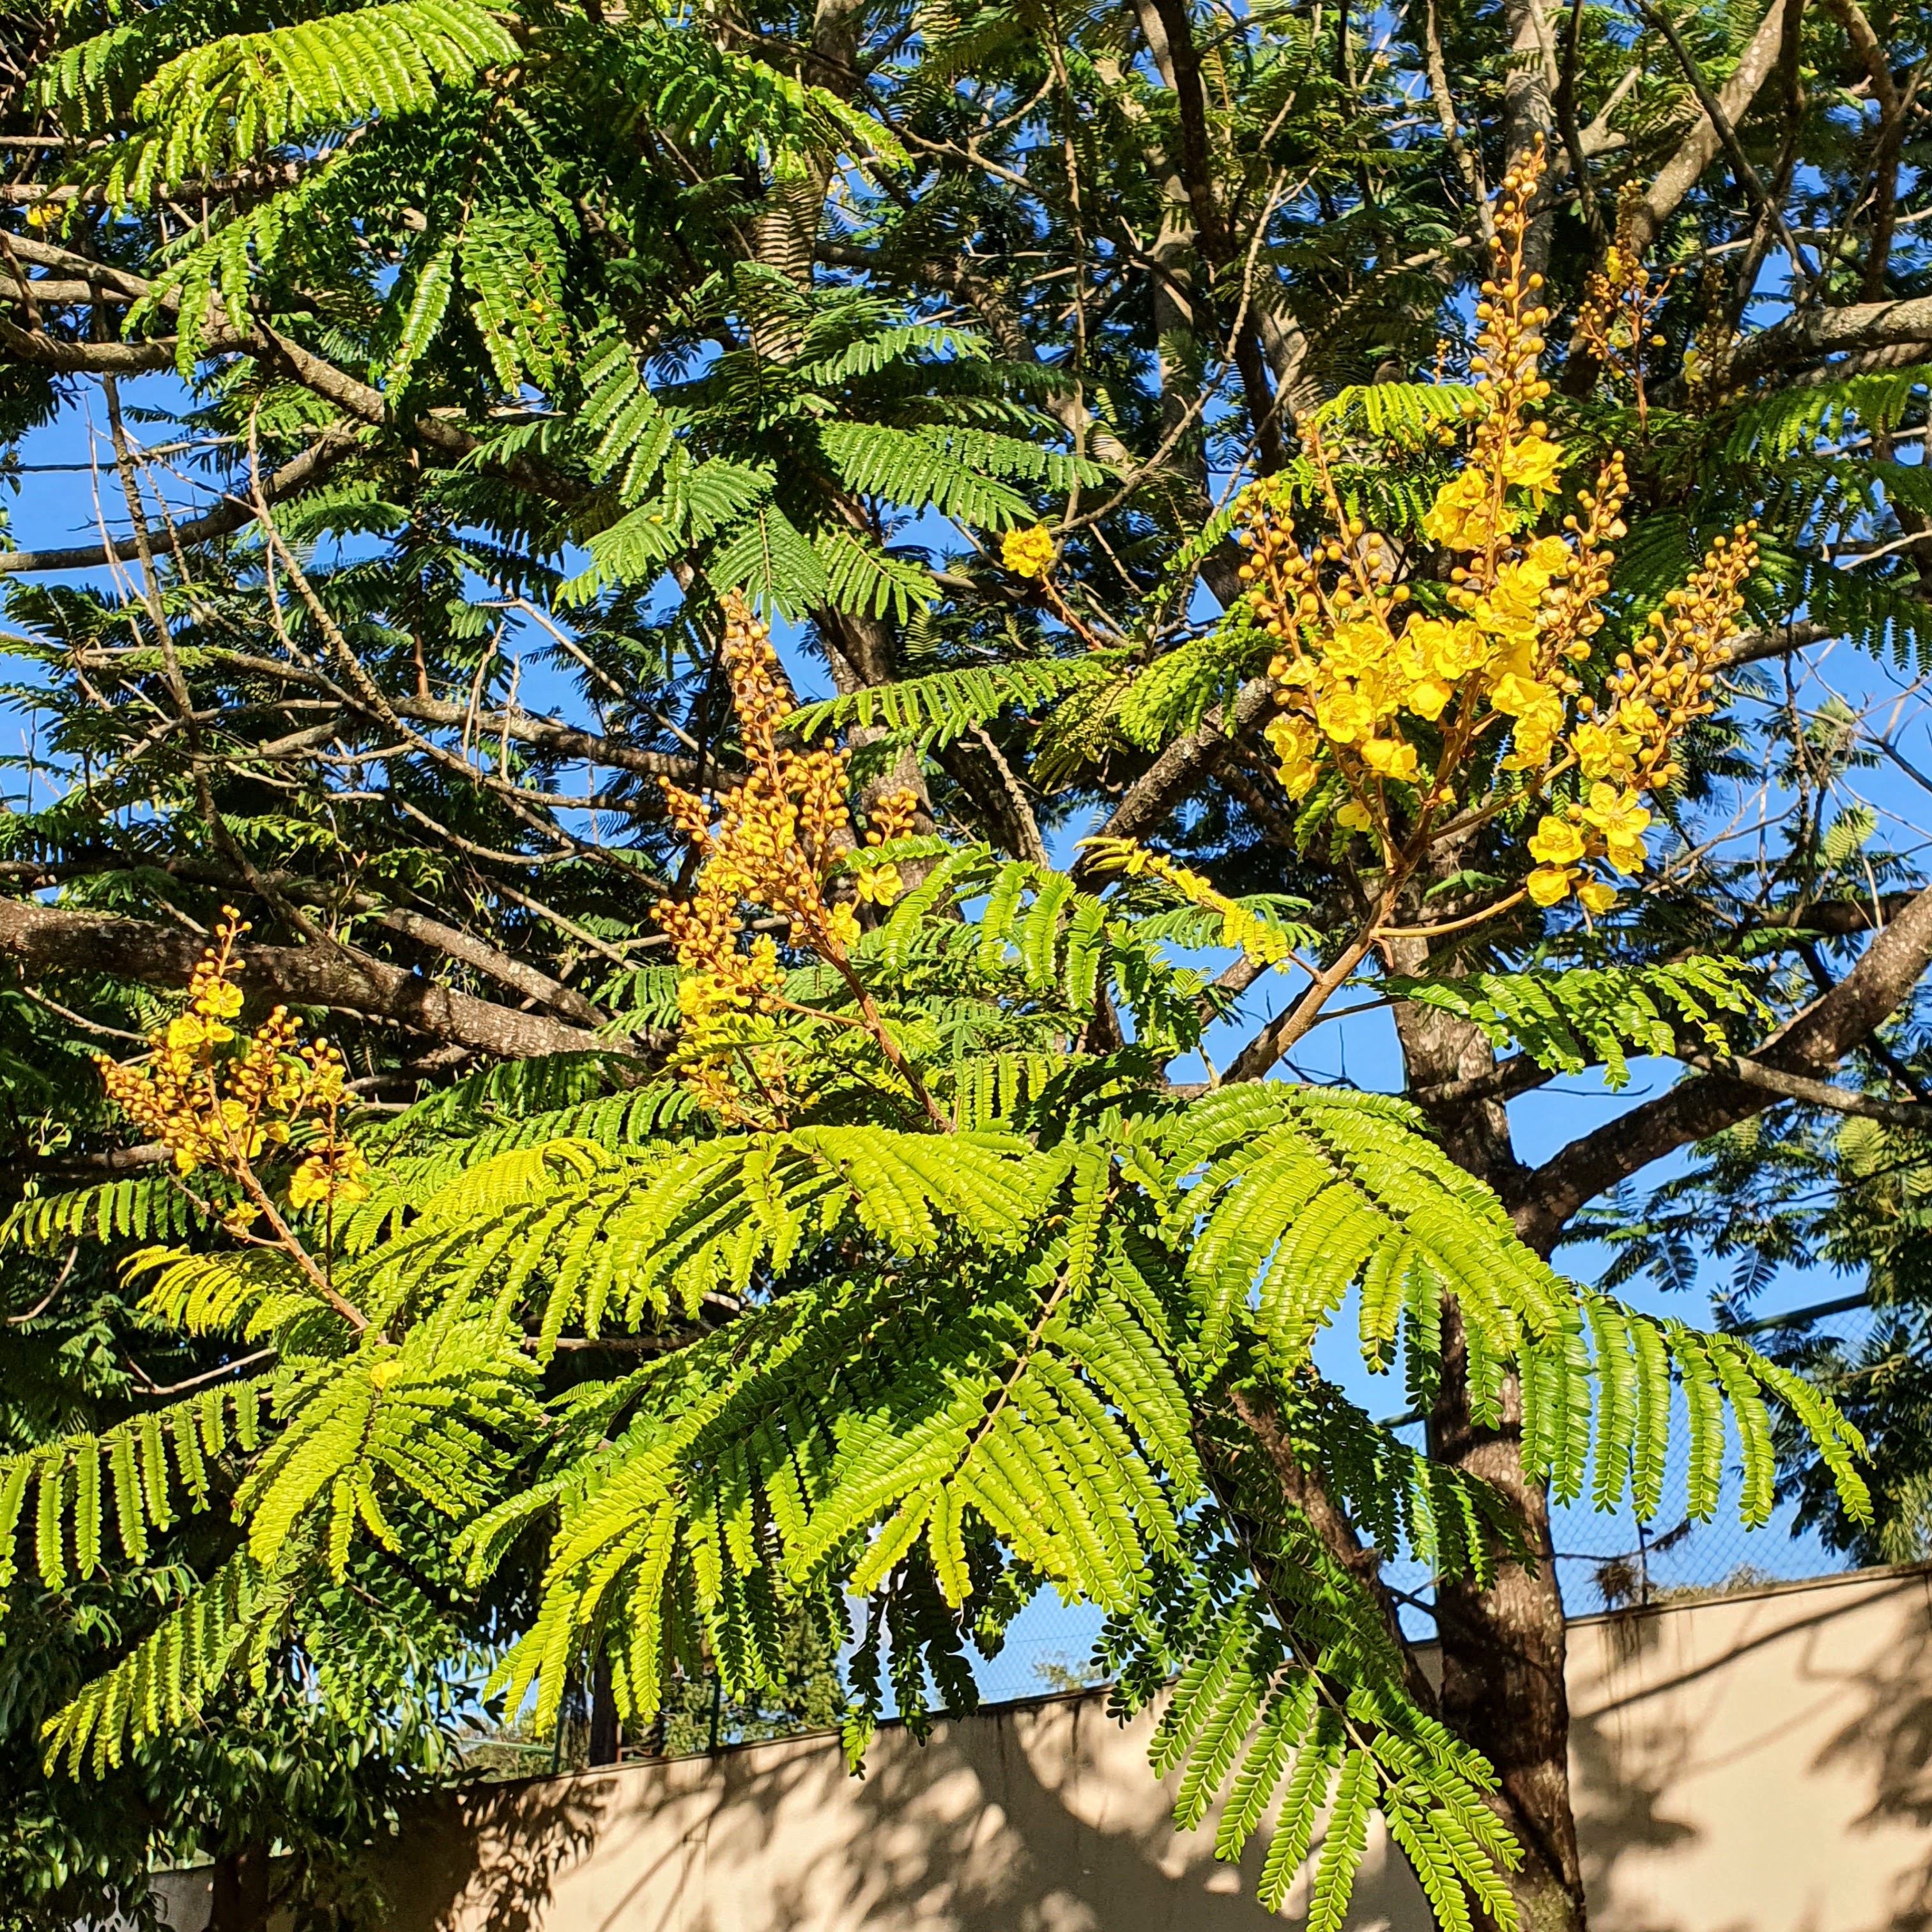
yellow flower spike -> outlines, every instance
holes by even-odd
[[[1036,526],[1030,528],[1010,530],[1003,535],[1000,559],[1005,568],[1012,574],[1028,580],[1043,580],[1051,571],[1056,548],[1052,535],[1045,527]]]
[[[1603,650],[1615,546],[1627,536],[1628,472],[1621,454],[1605,458],[1556,530],[1534,525],[1564,485],[1565,452],[1536,416],[1550,388],[1538,368],[1550,316],[1523,261],[1530,206],[1545,163],[1540,150],[1511,169],[1496,210],[1492,267],[1477,308],[1476,394],[1461,406],[1470,430],[1423,518],[1424,536],[1453,566],[1438,590],[1415,547],[1369,530],[1342,494],[1315,419],[1296,422],[1320,526],[1298,538],[1286,484],[1276,478],[1249,485],[1237,504],[1246,619],[1262,637],[1279,711],[1264,728],[1284,793],[1302,800],[1336,766],[1348,780],[1413,782],[1418,797],[1370,784],[1337,802],[1333,820],[1341,830],[1373,832],[1388,861],[1377,887],[1383,920],[1444,827],[1498,802],[1498,773],[1523,773],[1525,801],[1550,803],[1549,788],[1576,771],[1591,790],[1572,818],[1551,805],[1528,844],[1528,896],[1547,908],[1576,895],[1589,916],[1616,904],[1616,886],[1593,869],[1640,872],[1650,815],[1641,801],[1681,773],[1679,734],[1714,710],[1725,643],[1736,632],[1756,548],[1749,525],[1712,542],[1701,566],[1621,652]],[[1634,250],[1619,271],[1634,290],[1646,285]]]

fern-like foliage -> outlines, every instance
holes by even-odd
[[[919,734],[922,742],[937,748],[1012,710],[1048,704],[1070,687],[1111,676],[1118,660],[1110,653],[1091,653],[1077,658],[1051,658],[946,672],[868,689],[802,707],[787,722],[802,736],[814,737],[854,724],[868,728],[881,724],[896,731]]]
[[[1722,1054],[1730,1049],[1720,1015],[1750,1018],[1762,1011],[1751,974],[1720,958],[1699,958],[1655,965],[1571,968],[1558,974],[1479,974],[1456,980],[1390,979],[1390,989],[1418,1004],[1430,1006],[1479,1025],[1498,1048],[1514,1042],[1541,1067],[1568,1074],[1599,1065],[1612,1089],[1628,1084],[1629,1052],[1670,1055],[1676,1051],[1681,1034],[1694,1034],[1702,1046]]]
[[[1106,1608],[1130,1705],[1178,1672],[1154,1745],[1157,1768],[1178,1768],[1183,1826],[1222,1804],[1217,1850],[1234,1857],[1277,1805],[1264,1888],[1278,1902],[1327,1816],[1314,1878],[1318,1911],[1337,1918],[1372,1812],[1384,1816],[1448,1924],[1504,1914],[1512,1849],[1484,1801],[1490,1774],[1418,1704],[1380,1613],[1262,1478],[1241,1406],[1259,1400],[1378,1544],[1482,1580],[1517,1541],[1501,1497],[1410,1450],[1307,1376],[1314,1342],[1352,1296],[1364,1358],[1429,1396],[1452,1302],[1465,1334],[1475,1414],[1498,1421],[1506,1376],[1521,1380],[1526,1464],[1559,1496],[1660,1508],[1675,1384],[1688,1398],[1688,1510],[1714,1509],[1731,1432],[1743,1454],[1746,1520],[1769,1512],[1774,1404],[1812,1435],[1858,1508],[1857,1436],[1825,1401],[1732,1336],[1698,1335],[1576,1290],[1520,1244],[1495,1198],[1437,1150],[1402,1102],[1270,1084],[1167,1100],[1135,1052],[1091,1065],[1026,1047],[1024,1013],[1091,1005],[1103,959],[1135,958],[1149,981],[1182,972],[1134,952],[1134,921],[1051,871],[965,851],[944,861],[859,951],[862,970],[891,958],[900,987],[977,987],[983,1028],[1004,998],[1009,1045],[947,1060],[944,1028],[905,1036],[954,1078],[955,1132],[862,1120],[828,1086],[826,1120],[748,1136],[669,1114],[652,1088],[577,1100],[590,1062],[526,1084],[595,1134],[521,1141],[519,1123],[475,1126],[488,1093],[435,1102],[390,1129],[391,1172],[340,1228],[332,1281],[369,1324],[346,1336],[276,1256],[206,1248],[149,1250],[138,1262],[157,1318],[273,1340],[281,1366],[247,1390],[212,1390],[97,1441],[61,1442],[0,1471],[0,1506],[26,1524],[44,1579],[98,1564],[106,1495],[128,1552],[176,1505],[205,1502],[211,1460],[240,1459],[225,1494],[245,1538],[242,1553],[50,1727],[50,1752],[104,1765],[262,1654],[303,1576],[334,1576],[394,1547],[399,1509],[442,1514],[478,1586],[533,1532],[549,1539],[540,1610],[502,1666],[502,1688],[551,1722],[587,1648],[604,1653],[629,1719],[648,1724],[674,1672],[701,1658],[746,1696],[778,1681],[788,1618],[866,1600],[849,1741],[860,1750],[889,1676],[917,1716],[925,1676],[970,1698],[959,1651],[1045,1583]],[[636,1370],[544,1411],[532,1378],[566,1332],[663,1338]],[[98,1200],[49,1224],[99,1225]],[[937,908],[976,902],[976,926]]]

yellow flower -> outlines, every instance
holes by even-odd
[[[1514,669],[1504,670],[1492,683],[1489,696],[1493,709],[1506,715],[1518,718],[1534,716],[1555,706],[1560,718],[1561,705],[1555,694],[1532,676]]]
[[[1571,865],[1585,854],[1585,838],[1578,828],[1567,820],[1552,814],[1542,817],[1538,832],[1529,840],[1528,848],[1531,855],[1546,866],[1562,867]]]
[[[1412,626],[1399,638],[1392,668],[1390,694],[1402,709],[1432,722],[1440,716],[1454,694],[1454,681],[1441,677],[1433,669],[1426,632],[1418,634],[1418,626]]]
[[[1622,734],[1614,733],[1594,722],[1581,724],[1570,736],[1570,742],[1585,777],[1598,780],[1614,773],[1620,775],[1630,770],[1634,743]]]
[[[1506,770],[1523,770],[1538,767],[1548,760],[1556,736],[1564,722],[1562,702],[1556,691],[1534,680],[1511,671],[1498,680],[1490,694],[1494,709],[1516,719],[1511,757],[1504,761]]]
[[[1377,625],[1358,622],[1340,625],[1328,639],[1322,655],[1333,673],[1340,676],[1358,680],[1374,676],[1382,670],[1388,657],[1388,640],[1386,633]]]
[[[1030,579],[1044,579],[1052,568],[1056,548],[1052,535],[1045,527],[1036,526],[1029,529],[1007,530],[1002,538],[1001,556],[1004,567],[1016,575]]]
[[[1589,800],[1582,812],[1585,820],[1603,833],[1610,862],[1621,873],[1634,873],[1642,869],[1644,857],[1642,837],[1652,818],[1634,791],[1619,793],[1613,786],[1600,782],[1592,786]]]
[[[1300,762],[1312,758],[1318,745],[1316,736],[1306,722],[1291,712],[1278,713],[1266,727],[1263,735],[1276,755],[1285,762]]]
[[[1484,548],[1496,531],[1490,514],[1490,478],[1478,469],[1466,470],[1442,488],[1424,520],[1424,532],[1432,542],[1454,550],[1472,550]]]
[[[1616,712],[1616,722],[1622,731],[1640,740],[1660,734],[1663,722],[1655,710],[1646,702],[1639,698],[1621,701]]]
[[[1454,685],[1426,674],[1410,685],[1403,707],[1414,716],[1432,722],[1439,718],[1454,693]]]
[[[902,879],[896,866],[887,864],[866,868],[856,874],[854,882],[856,893],[862,900],[886,906],[895,902],[904,890]]]
[[[1512,629],[1532,624],[1548,586],[1550,575],[1526,560],[1508,563],[1501,567],[1489,597],[1489,605],[1499,628]]]
[[[223,1044],[234,1039],[234,1032],[226,1026],[206,1019],[196,1012],[187,1012],[177,1016],[168,1024],[165,1036],[166,1047],[176,1054],[190,1054],[202,1045]]]
[[[1441,704],[1432,710],[1424,707],[1434,699],[1424,692],[1424,686],[1452,688],[1486,662],[1490,646],[1480,628],[1467,620],[1450,622],[1420,616],[1412,621],[1403,632],[1404,659],[1416,681],[1408,709],[1431,719],[1440,715]]]
[[[215,980],[196,987],[193,1005],[198,1012],[214,1018],[224,1019],[234,1017],[242,1011],[244,998],[241,987],[232,982]]]
[[[1562,474],[1562,450],[1544,436],[1528,436],[1514,446],[1504,454],[1502,472],[1508,483],[1528,491],[1539,509],[1544,500],[1557,488]]]
[[[1366,830],[1371,828],[1374,822],[1371,814],[1360,802],[1351,799],[1341,806],[1336,812],[1336,823],[1350,830]]]
[[[1336,742],[1346,745],[1355,743],[1372,735],[1376,719],[1375,709],[1365,696],[1352,686],[1340,684],[1318,700],[1317,718],[1324,734]]]
[[[1532,872],[1526,883],[1530,898],[1538,906],[1545,908],[1557,904],[1569,896],[1574,869],[1546,867]]]
[[[1280,760],[1276,774],[1289,797],[1298,800],[1312,788],[1318,775],[1316,758],[1320,747],[1320,738],[1313,728],[1304,721],[1288,713],[1279,714],[1267,727],[1264,736]]]
[[[827,922],[831,932],[842,946],[848,949],[857,943],[860,936],[860,928],[856,916],[849,904],[841,903],[831,908]]]
[[[368,1198],[369,1190],[362,1179],[368,1170],[366,1160],[358,1149],[345,1144],[312,1154],[298,1166],[290,1183],[289,1197],[291,1205],[299,1210],[332,1199],[354,1202]]]
[[[1372,739],[1364,741],[1359,748],[1364,763],[1380,777],[1387,779],[1413,782],[1418,776],[1418,759],[1414,747],[1402,740]]]
[[[1605,881],[1592,880],[1577,887],[1576,896],[1588,912],[1594,916],[1600,916],[1612,909],[1617,902],[1618,895],[1615,888]]]

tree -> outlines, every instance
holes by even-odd
[[[1726,718],[1688,720],[1642,831],[1670,854],[1633,904],[1511,904],[1523,825],[1490,818],[1412,875],[1400,934],[1345,966],[1390,981],[1413,1099],[1453,1161],[1496,1190],[1531,1249],[1546,1254],[1577,1210],[1658,1159],[1790,1099],[1845,1105],[1830,1075],[1912,994],[1932,919],[1907,866],[1876,904],[1820,862],[1830,827],[1808,792],[1780,859],[1732,864],[1697,831],[1741,766],[1808,743],[1808,720],[1753,708],[1754,670],[1830,636],[1916,647],[1921,487],[1896,444],[1922,426],[1911,169],[1915,16],[1874,26],[1856,6],[1633,26],[1584,9],[1409,16],[1378,61],[1346,17],[1205,16],[1162,0],[1126,15],[735,12],[700,34],[620,13],[374,8],[299,21],[156,13],[97,41],[62,22],[16,110],[34,171],[12,235],[22,417],[66,376],[100,377],[133,529],[92,550],[8,559],[16,572],[133,561],[136,594],[25,593],[50,740],[77,774],[71,793],[18,824],[20,899],[0,908],[0,944],[25,966],[179,985],[224,898],[257,914],[250,984],[334,1009],[360,1078],[399,1093],[485,1056],[568,1054],[543,1076],[476,1075],[431,1110],[475,1127],[544,1079],[651,1136],[653,1078],[680,1018],[643,899],[688,897],[692,868],[657,780],[693,790],[739,778],[715,599],[734,586],[806,621],[838,686],[863,809],[910,789],[914,834],[946,824],[1036,866],[1056,826],[1085,817],[1258,920],[1300,920],[1324,973],[1345,958],[1391,872],[1324,832],[1344,801],[1262,734],[1285,713],[1216,490],[1258,474],[1301,504],[1334,489],[1419,600],[1445,610],[1453,547],[1425,523],[1444,478],[1442,388],[1394,380],[1436,357],[1458,374],[1492,214],[1486,184],[1547,153],[1522,244],[1552,310],[1551,421],[1579,478],[1621,447],[1628,488],[1606,641],[1628,640],[1722,532],[1757,519],[1751,619],[1698,673],[1731,681]],[[1526,1858],[1515,1889],[1532,1923],[1580,1922],[1553,1579],[1511,1561],[1441,1590],[1448,1728],[1491,1758]],[[1313,1525],[1330,1564],[1372,1591],[1380,1517],[1328,1466],[1345,1426],[1243,1419],[1276,1493],[1258,1499],[1251,1448],[1227,1520]],[[1494,1480],[1546,1552],[1541,1455],[1505,1380],[1493,1412],[1451,1314],[1433,1406],[1427,1480]],[[1549,1075],[1638,1048],[1683,1054],[1700,1075],[1530,1168],[1511,1149],[1503,1103]],[[162,515],[111,382],[170,364],[206,378],[196,412],[229,494],[202,515]],[[1773,970],[1733,1010],[1684,960],[1769,956],[1817,934],[1828,986],[1800,990]],[[1254,1026],[1229,1080],[1267,1075],[1312,1010]],[[1110,1000],[1046,1030],[1104,1060],[1118,1050]],[[520,703],[547,655],[604,715]],[[974,538],[956,558],[912,554],[937,514]],[[1218,1004],[1270,983],[1245,952],[1210,994]],[[318,568],[306,544],[349,531],[370,552]],[[1154,1034],[1125,989],[1134,1048],[1186,1038],[1170,1013]],[[1534,968],[1638,974],[1551,992]],[[1110,904],[1090,850],[1066,890]],[[989,541],[1047,521],[1050,552]],[[1546,850],[1610,835],[1561,820]]]
[[[230,1554],[234,1532],[217,1514],[177,1519],[164,1508],[111,1569],[88,1558],[50,1577],[40,1567],[12,1580],[0,1638],[0,1761],[5,1763],[1,1919],[10,1929],[69,1926],[85,1918],[150,1922],[152,1870],[203,1860],[214,1867],[220,1924],[266,1926],[272,1908],[293,1909],[305,1924],[349,1923],[370,1906],[369,1854],[386,1845],[405,1809],[446,1780],[455,1766],[457,1705],[484,1674],[452,1595],[438,1605],[394,1574],[372,1577],[362,1564],[259,1660],[258,1682],[242,1676],[215,1697],[194,1730],[158,1738],[100,1781],[44,1777],[40,1727]],[[14,1254],[0,1336],[0,1442],[11,1464],[33,1457],[81,1431],[140,1443],[143,1424],[193,1391],[228,1379],[233,1352],[153,1330],[118,1281],[113,1250],[75,1241],[41,1257]],[[89,1112],[86,1089],[58,1078],[59,1042],[46,1038],[45,1016],[16,998],[9,1016],[8,1095],[15,1119],[30,1100],[69,1104],[76,1128]]]

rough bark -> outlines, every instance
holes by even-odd
[[[1478,1427],[1471,1412],[1466,1358],[1459,1318],[1452,1311],[1445,1317],[1442,1385],[1428,1420],[1431,1457],[1496,1485],[1515,1506],[1539,1560],[1534,1570],[1505,1562],[1487,1591],[1462,1580],[1443,1579],[1435,1592],[1443,1672],[1439,1711],[1445,1724],[1491,1762],[1502,1785],[1497,1809],[1524,1850],[1524,1865],[1512,1881],[1524,1932],[1580,1932],[1587,1920],[1569,1782],[1565,1622],[1552,1562],[1546,1497],[1541,1486],[1526,1479],[1521,1455],[1520,1391],[1511,1378],[1499,1430]],[[1435,1008],[1400,1004],[1394,1015],[1412,1095],[1457,1164],[1500,1190],[1521,1174],[1502,1099],[1441,1100],[1444,1090],[1463,1089],[1495,1067],[1495,1055],[1480,1030]],[[1426,946],[1414,940],[1398,943],[1397,970],[1417,974],[1427,968]]]
[[[1774,370],[1846,352],[1932,343],[1932,296],[1819,308],[1809,307],[1748,338],[1739,346],[1730,365],[1736,380],[1746,382]]]
[[[1223,218],[1216,190],[1216,172],[1208,100],[1201,62],[1186,0],[1154,0],[1154,11],[1166,42],[1166,60],[1162,70],[1174,92],[1180,137],[1178,166],[1202,256],[1217,270],[1226,270],[1237,262],[1240,252]],[[1282,425],[1258,327],[1251,302],[1249,316],[1236,334],[1233,352],[1255,438],[1257,464],[1265,473],[1279,470],[1286,458]]]
[[[442,986],[397,967],[332,946],[253,946],[247,949],[244,985],[250,993],[296,1005],[320,1006],[392,1024],[401,1028],[502,1058],[524,1058],[599,1048],[621,1052],[623,1046],[545,1016],[513,1010]],[[152,986],[185,986],[204,948],[193,935],[146,920],[71,911],[0,898],[0,958],[14,962],[32,980],[46,974],[102,974]]]
[[[591,1688],[587,1762],[591,1768],[615,1765],[620,1761],[621,1732],[610,1667],[608,1660],[600,1659],[594,1670]]]
[[[1126,793],[1100,830],[1108,837],[1137,838],[1161,823],[1225,754],[1234,740],[1257,726],[1274,707],[1275,686],[1271,679],[1262,677],[1250,681],[1237,694],[1231,718],[1216,709],[1197,728],[1170,745]],[[1073,868],[1077,883],[1090,887],[1094,876],[1084,862]]]
[[[248,1846],[215,1860],[211,1874],[211,1909],[208,1932],[266,1932],[270,1921],[271,1906],[269,1858],[265,1848]]]
[[[1718,130],[1708,118],[1702,116],[1656,176],[1634,214],[1633,232],[1640,251],[1651,246],[1669,215],[1678,206],[1720,151],[1722,142]],[[1786,12],[1803,4],[1803,0],[1774,0],[1730,80],[1718,92],[1717,98],[1726,119],[1736,127],[1775,67],[1784,39]]]

